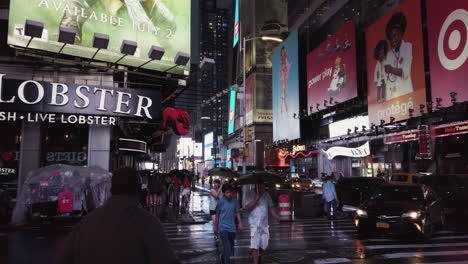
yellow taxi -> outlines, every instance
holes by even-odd
[[[393,173],[390,178],[388,182],[390,184],[417,184],[419,181],[420,177],[425,176],[425,174],[417,173]]]
[[[294,190],[301,191],[311,191],[313,190],[313,186],[312,182],[309,179],[305,178],[293,178],[292,181],[292,187]]]

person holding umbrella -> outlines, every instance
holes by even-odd
[[[260,250],[265,250],[268,245],[270,235],[269,234],[268,211],[280,222],[280,217],[275,210],[272,199],[269,193],[265,192],[265,185],[263,180],[258,180],[255,186],[255,198],[249,202],[247,204],[243,209],[243,211],[250,211],[249,218],[250,232],[251,240],[250,247],[252,251],[252,255],[254,260],[253,263],[255,264],[259,263]]]

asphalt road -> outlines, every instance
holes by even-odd
[[[420,264],[424,263],[449,264],[455,264],[468,263],[468,232],[449,227],[443,230],[438,231],[431,240],[423,240],[413,237],[400,237],[378,236],[363,238],[359,237],[355,230],[351,218],[342,218],[334,221],[330,221],[324,218],[298,219],[290,223],[279,223],[270,218],[270,245],[263,257],[263,263],[304,263],[327,264],[335,263],[398,264]],[[208,212],[208,206],[209,198],[207,192],[200,189],[192,196],[191,209],[198,221],[186,222],[180,220],[185,218],[179,213],[170,213],[161,209],[165,229],[171,244],[183,263],[202,263],[206,264],[217,263],[219,253],[221,249],[214,239],[211,222],[204,222],[200,219],[207,219],[202,212]],[[0,263],[14,264],[31,263],[50,263],[58,247],[72,226],[35,226],[12,232],[0,232]],[[238,264],[251,263],[251,259],[249,247],[250,239],[248,229],[237,235],[235,250],[232,262]]]

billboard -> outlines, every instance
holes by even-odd
[[[464,1],[450,0],[442,1],[427,0],[427,7],[428,40],[431,78],[431,89],[432,101],[436,103],[438,97],[442,99],[441,106],[452,106],[450,92],[455,92],[457,101],[461,102],[468,100],[468,90],[466,87],[466,73],[468,70],[468,65],[466,61],[468,57],[468,2]]]
[[[325,109],[324,105],[324,101],[329,102],[331,97],[336,102],[344,102],[357,96],[356,65],[355,21],[352,21],[347,24],[307,55],[307,84],[308,108],[309,112],[315,112]],[[317,110],[317,104],[319,104],[319,110]]]
[[[227,150],[226,161],[226,166],[227,168],[231,168],[232,166],[232,150],[230,149]]]
[[[255,73],[255,82],[254,95],[255,101],[253,121],[256,123],[272,123],[273,119],[272,106],[272,78],[271,74]]]
[[[400,5],[366,29],[367,78],[369,117],[371,123],[379,124],[381,119],[388,123],[392,116],[397,121],[409,118],[409,109],[415,109],[426,102],[426,94],[423,49],[424,50],[421,19],[421,0],[412,0]],[[414,116],[420,115],[420,111],[414,111]]]
[[[245,89],[246,92],[245,97],[246,103],[245,101],[246,121],[246,125],[252,124],[253,122],[253,118],[254,100],[253,102],[254,96],[253,91],[253,87],[255,84],[255,74],[251,74],[246,80]]]
[[[166,52],[161,61],[154,61],[147,64],[144,68],[163,71],[173,66],[174,57],[178,51],[190,53],[190,38],[191,0],[161,0],[157,1],[151,0],[66,0],[11,0],[8,37],[8,44],[25,48],[30,38],[24,35],[24,26],[26,19],[37,21],[44,23],[44,30],[41,38],[32,40],[29,47],[35,49],[58,52],[62,46],[58,41],[59,27],[63,26],[76,29],[75,45],[68,45],[63,49],[63,53],[80,57],[91,58],[96,51],[92,44],[94,33],[100,33],[109,35],[109,45],[107,50],[102,50],[97,53],[96,60],[115,62],[121,57],[120,47],[123,40],[137,41],[138,46],[135,56],[128,56],[121,60],[121,64],[131,66],[137,66],[141,65],[149,60],[147,54],[152,45],[163,47]],[[178,66],[171,72],[188,74],[189,67]]]
[[[272,68],[273,90],[273,141],[284,140],[291,140],[300,138],[300,120],[293,117],[294,113],[299,114],[299,78],[298,74],[299,70],[298,49],[298,34],[295,30],[273,53],[273,70]]]
[[[230,95],[229,115],[228,128],[228,134],[232,134],[234,132],[235,122],[235,113],[236,95],[237,97],[236,92],[235,90],[231,90]]]
[[[204,161],[213,160],[213,155],[211,154],[211,150],[214,146],[213,141],[214,137],[214,133],[212,132],[211,132],[204,135]]]
[[[236,0],[235,5],[235,15],[234,26],[234,30],[233,47],[235,47],[236,46],[239,40],[240,29],[239,20],[239,0]]]
[[[350,129],[354,132],[355,127],[359,127],[358,128],[361,132],[364,125],[366,128],[370,128],[369,120],[368,116],[356,116],[354,117],[342,120],[329,124],[329,137],[331,138],[346,135],[348,134],[348,129]]]

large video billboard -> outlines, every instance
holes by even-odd
[[[228,130],[228,134],[232,134],[234,132],[235,126],[235,111],[236,99],[237,95],[236,90],[232,89],[230,93],[230,98],[229,113]]]
[[[214,146],[214,134],[215,133],[211,132],[204,135],[204,161],[213,160],[214,156],[211,154],[211,150]]]
[[[276,49],[273,54],[273,67],[272,71],[273,87],[273,141],[284,140],[291,140],[300,138],[300,123],[299,119],[294,118],[294,113],[299,114],[299,78],[298,74],[299,70],[298,49],[298,33],[294,30],[281,46]]]
[[[392,116],[395,122],[409,118],[409,109],[414,109],[414,116],[420,115],[419,104],[426,104],[426,93],[423,50],[424,50],[421,19],[421,6],[420,0],[410,0],[400,5],[366,29],[367,74],[369,118],[371,123],[380,124],[380,119],[388,123]]]
[[[255,74],[251,74],[247,79],[246,81],[245,88],[246,93],[245,96],[245,101],[246,121],[246,125],[252,124],[254,121],[254,94],[253,89],[254,91],[255,79]]]
[[[324,104],[325,99],[328,106],[331,97],[336,102],[344,102],[357,96],[356,65],[355,21],[352,21],[343,27],[310,53],[307,57],[307,80],[308,112],[317,112],[317,104],[319,104],[319,111],[325,109]]]
[[[179,0],[175,1],[167,0],[32,0],[11,0],[8,39],[10,45],[25,47],[29,41],[29,37],[24,36],[24,24],[27,19],[44,23],[44,31],[41,39],[34,39],[28,47],[54,52],[58,52],[63,44],[58,42],[59,27],[63,26],[77,29],[75,45],[67,45],[62,52],[66,54],[81,57],[91,58],[97,49],[92,47],[94,33],[100,33],[109,35],[109,45],[107,50],[102,50],[96,55],[96,60],[115,62],[121,57],[120,48],[122,40],[129,40],[138,42],[138,48],[135,56],[128,56],[119,62],[124,65],[138,66],[148,61],[148,51],[152,45],[161,46],[167,51],[161,61],[152,61],[143,68],[165,71],[174,65],[173,61],[177,51],[190,53],[190,36],[191,0]],[[188,67],[178,66],[171,72],[188,74]]]
[[[239,0],[236,0],[235,5],[235,12],[234,29],[233,46],[234,47],[236,46],[239,41],[240,26],[239,23]]]
[[[429,51],[431,78],[431,89],[432,101],[436,102],[438,97],[442,99],[441,106],[452,106],[450,92],[455,92],[457,101],[459,102],[468,100],[468,93],[466,72],[468,72],[468,63],[466,63],[468,56],[468,1],[447,0],[443,1],[435,0],[427,0],[427,17],[428,31]]]

